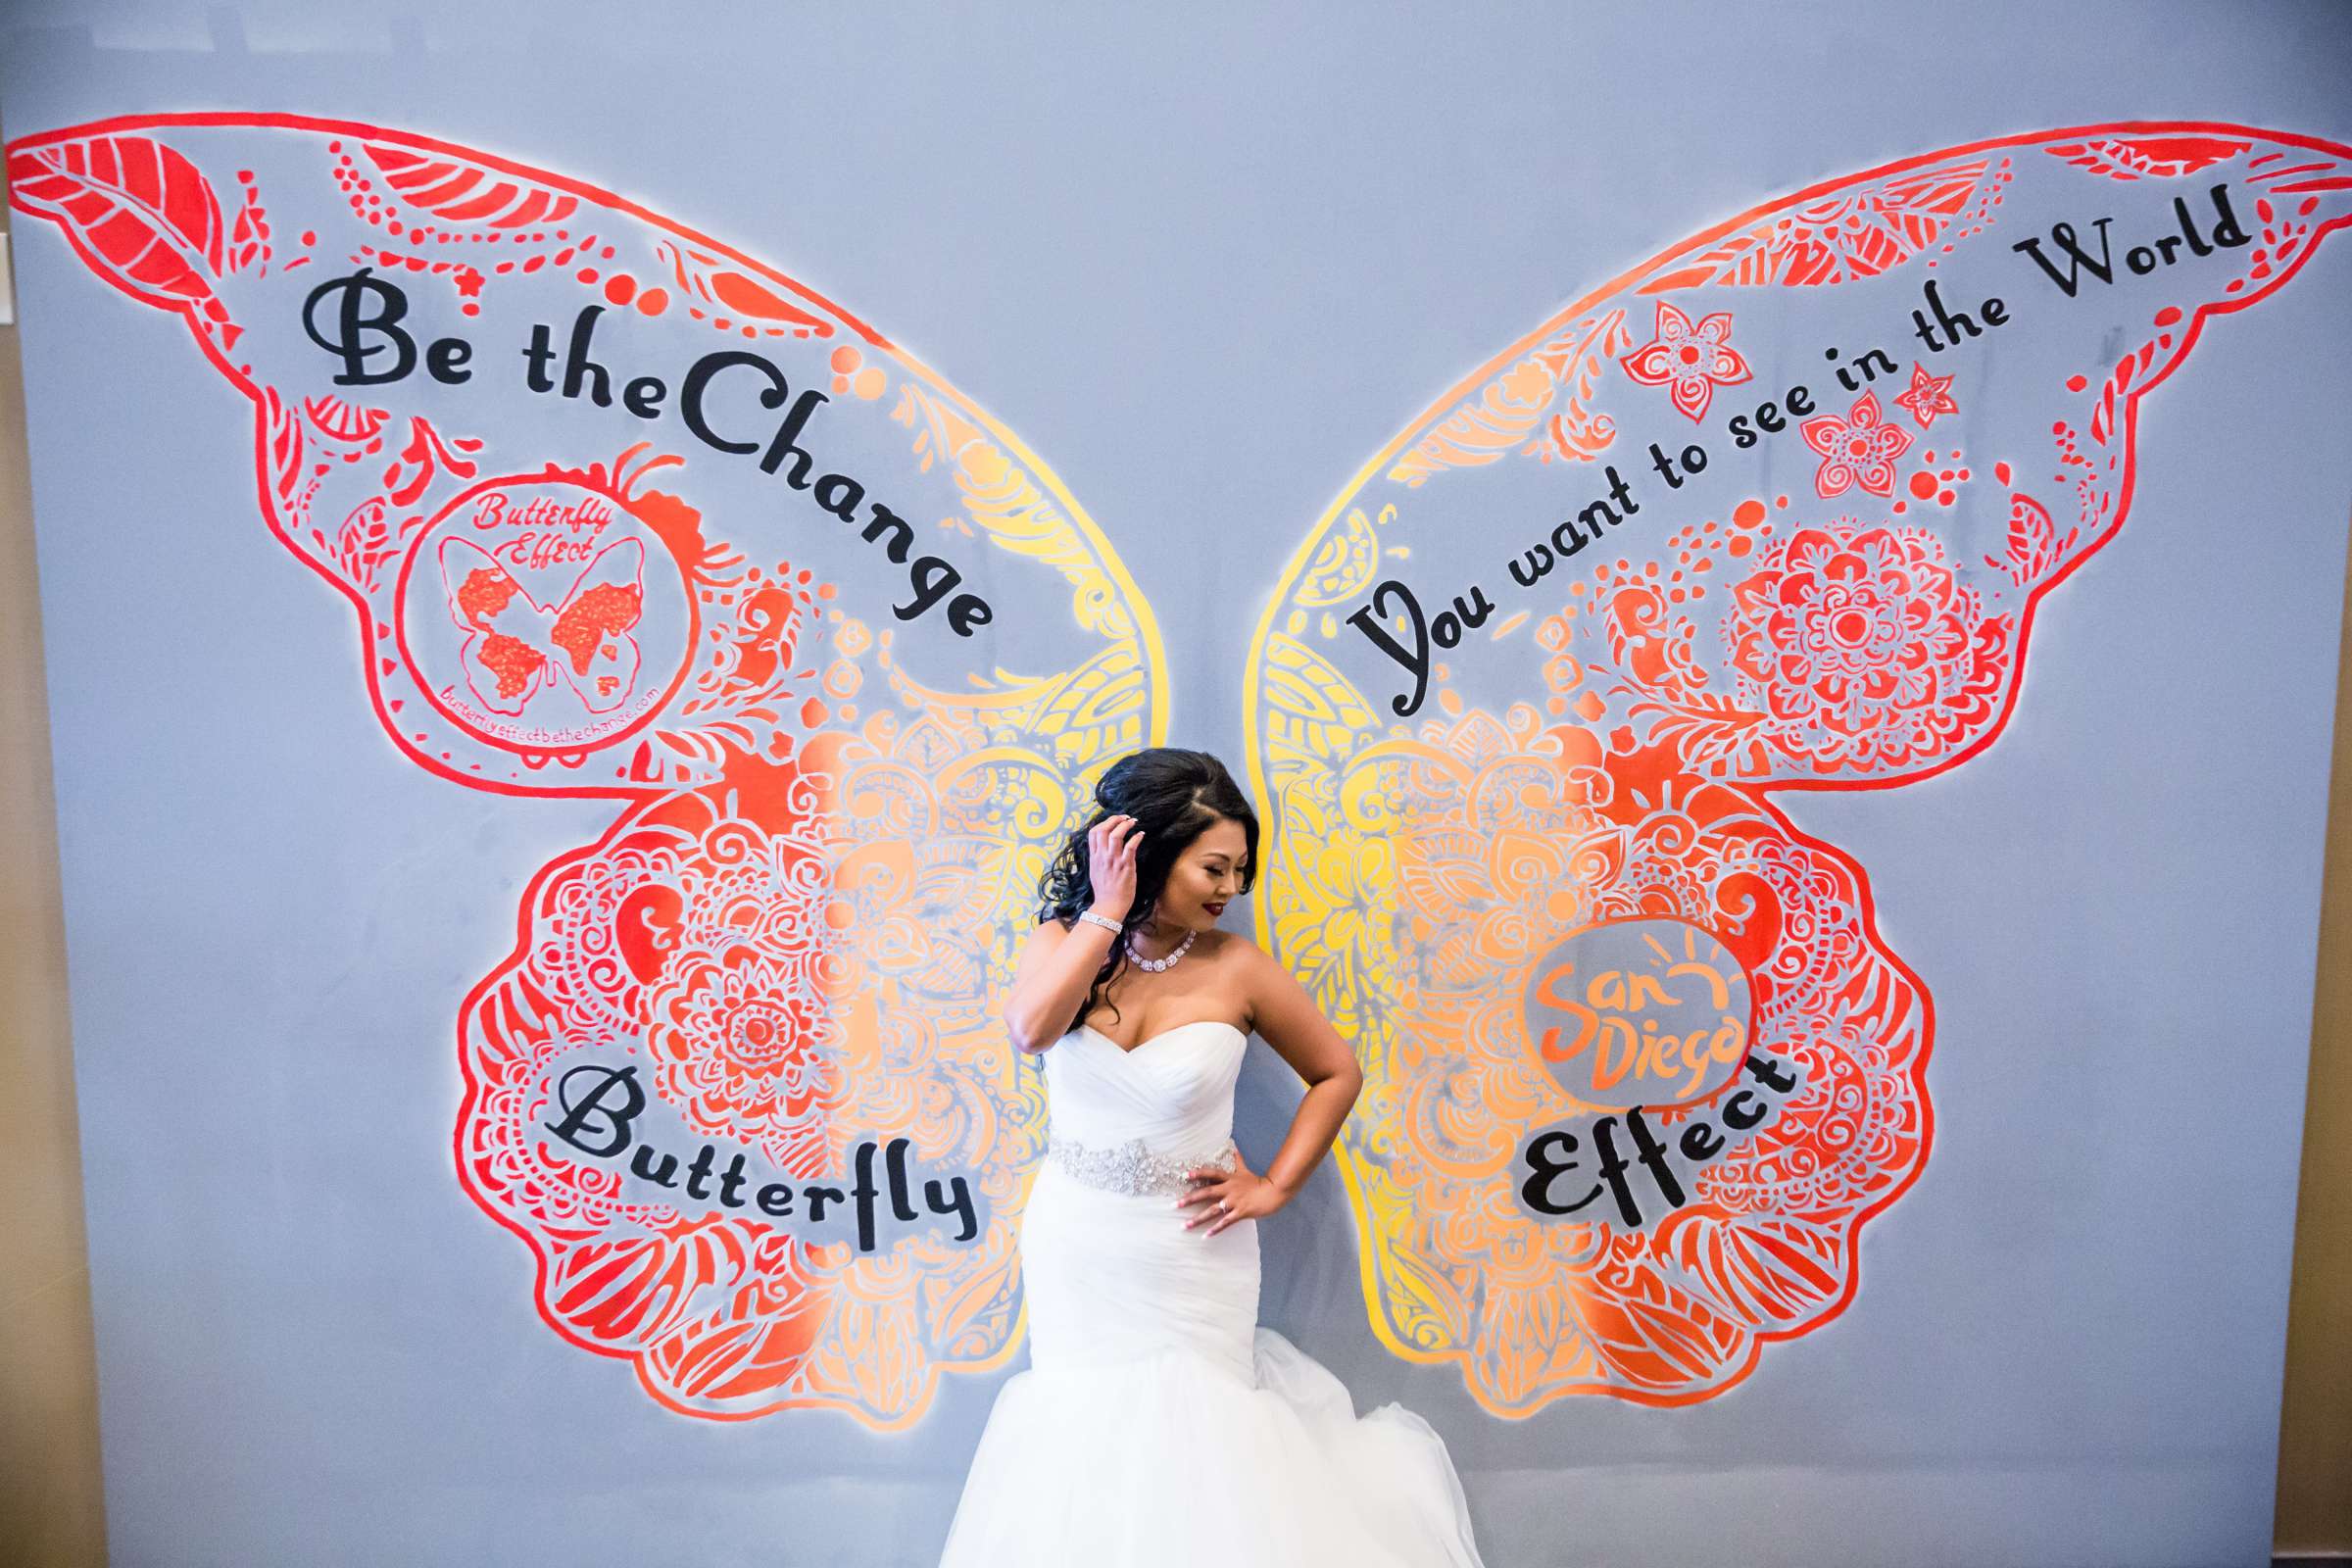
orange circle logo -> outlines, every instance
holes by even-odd
[[[1752,1019],[1751,990],[1744,966],[1707,931],[1679,919],[1644,918],[1588,927],[1551,949],[1535,966],[1523,992],[1528,1033],[1546,1068],[1565,1091],[1586,1103],[1613,1108],[1689,1103],[1712,1096],[1736,1075],[1746,1054]]]

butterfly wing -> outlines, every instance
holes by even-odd
[[[436,552],[450,615],[465,633],[458,657],[468,691],[485,710],[516,716],[554,677],[548,640],[551,618],[488,553],[465,539],[443,539]]]
[[[2200,336],[2274,296],[2352,212],[2352,152],[2242,127],[2142,125],[2028,136],[1932,153],[1768,203],[1672,248],[1577,300],[1480,367],[1385,447],[1300,544],[1255,636],[1246,685],[1252,782],[1269,808],[1260,929],[1355,1043],[1369,1084],[1339,1147],[1368,1251],[1364,1277],[1372,1327],[1400,1355],[1451,1364],[1489,1410],[1522,1416],[1576,1393],[1669,1404],[1711,1396],[1746,1376],[1765,1343],[1822,1325],[1853,1298],[1859,1230],[1916,1178],[1930,1144],[1931,996],[1877,932],[1863,867],[1794,828],[1773,803],[1781,789],[1887,788],[1957,765],[1996,739],[2014,704],[2033,621],[2046,595],[2116,533],[2129,506],[2138,401],[2185,364]]]
[[[1110,759],[1164,733],[1165,670],[1152,615],[1092,521],[1010,433],[872,327],[779,270],[583,181],[395,129],[284,116],[111,121],[11,144],[11,201],[59,234],[114,300],[177,316],[197,350],[252,403],[261,513],[281,545],[349,602],[377,718],[409,761],[472,790],[609,799],[610,829],[529,878],[518,940],[462,1004],[459,1177],[479,1206],[530,1249],[541,1315],[571,1343],[630,1362],[653,1396],[686,1414],[730,1417],[820,1405],[886,1429],[919,1419],[944,1372],[1001,1366],[1020,1321],[1012,1225],[1044,1129],[1043,1092],[994,1025],[990,995],[1007,979],[1039,874]],[[850,1183],[873,1144],[912,1189],[968,1192],[973,1233],[952,1211],[873,1238],[757,1206],[767,1186]],[[709,1147],[745,1164],[731,1202],[636,1174],[635,1152]],[[548,1130],[593,1082],[645,1097],[627,1147]]]
[[[643,658],[632,633],[643,613],[645,549],[639,540],[627,539],[603,547],[568,591],[550,624],[551,662],[590,712],[606,713],[629,699],[638,678]]]

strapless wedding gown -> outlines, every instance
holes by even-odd
[[[941,1568],[1480,1568],[1461,1487],[1441,1438],[1420,1418],[1393,1403],[1358,1418],[1335,1375],[1257,1321],[1260,1265],[1256,1222],[1187,1231],[1176,1203],[1186,1168],[1222,1163],[1231,1148],[1234,1089],[1248,1037],[1234,1025],[1209,1020],[1170,1029],[1126,1052],[1091,1028],[1075,1029],[1045,1052],[1051,1140],[1020,1223],[1032,1366],[1002,1388],[969,1471]]]

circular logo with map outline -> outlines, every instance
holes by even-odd
[[[685,671],[697,618],[683,574],[662,539],[610,495],[565,479],[492,480],[460,496],[424,529],[407,559],[398,596],[400,645],[429,701],[450,719],[485,742],[521,752],[577,752],[602,746],[629,733],[660,711]]]

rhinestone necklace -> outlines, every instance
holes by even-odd
[[[1183,940],[1163,958],[1153,959],[1146,957],[1137,951],[1131,939],[1126,943],[1128,956],[1141,968],[1150,972],[1161,972],[1173,966],[1182,958],[1193,944],[1198,931],[1189,931]]]

